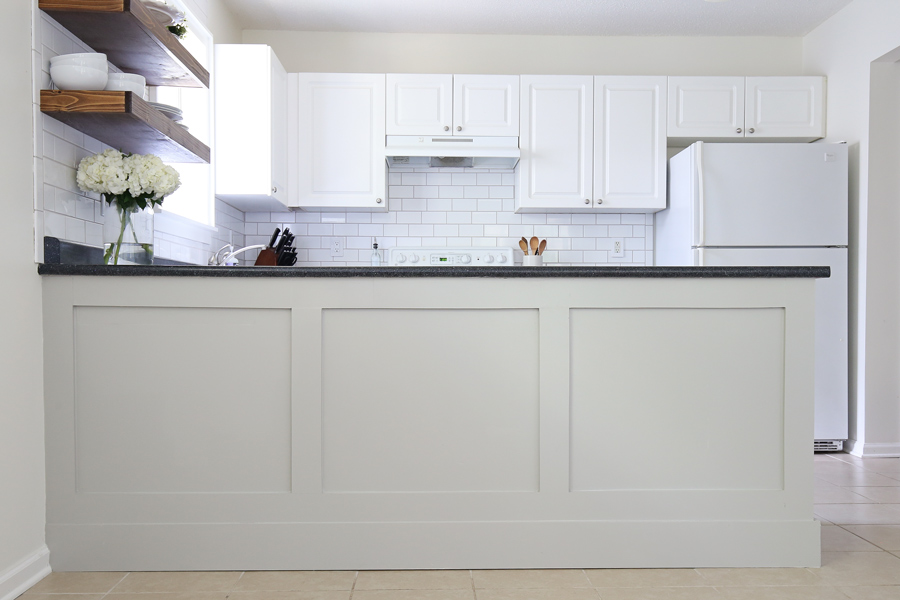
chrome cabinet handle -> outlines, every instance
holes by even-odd
[[[443,131],[449,131],[450,127],[445,125],[443,129],[445,130]]]
[[[380,198],[376,198],[376,203],[382,203],[382,199]]]
[[[461,126],[457,126],[456,130],[459,131],[463,130],[462,129],[462,127]]]
[[[601,199],[597,199],[597,204],[602,204],[603,202],[603,200]]]
[[[273,186],[272,189],[272,193],[275,194],[277,193],[277,186]]]
[[[742,133],[742,128],[737,128],[735,132],[739,134]]]
[[[589,199],[585,199],[584,202],[585,204],[589,205],[591,203]]]
[[[754,128],[750,128],[748,131],[748,133],[752,134],[755,133],[755,129]]]

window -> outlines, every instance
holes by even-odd
[[[204,163],[170,163],[179,173],[182,184],[178,191],[165,199],[163,210],[209,226],[215,226],[214,173],[211,165]],[[149,100],[178,107],[183,110],[183,123],[193,136],[213,148],[213,118],[211,90],[204,88],[168,87],[149,87]],[[204,67],[211,71],[214,49],[212,34],[181,4],[168,0],[185,13],[188,31],[181,42]]]

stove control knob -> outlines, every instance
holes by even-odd
[[[461,256],[461,262],[464,264],[469,264],[471,261],[471,256],[467,254]]]
[[[485,258],[485,262],[488,263],[492,263],[494,262],[494,258],[493,255],[487,255]]]
[[[411,263],[416,263],[420,260],[419,259],[418,255],[412,255],[410,258]]]
[[[397,262],[402,264],[406,262],[406,256],[403,254],[399,254],[397,257]]]
[[[498,259],[498,262],[502,264],[507,262],[507,258],[506,255],[500,255]]]

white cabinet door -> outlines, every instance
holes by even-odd
[[[825,78],[818,76],[783,76],[773,77],[668,77],[668,135],[670,145],[686,145],[698,140],[719,141],[808,142],[825,137],[824,99],[825,91]]]
[[[744,139],[744,77],[668,77],[668,120],[667,130],[669,138],[683,138],[689,141],[710,138],[735,138]]]
[[[824,78],[819,76],[805,77],[746,77],[746,138],[769,140],[787,138],[810,141],[824,137],[825,133],[824,102]]]
[[[381,74],[336,74],[302,73],[291,76],[292,97],[296,97],[297,132],[296,153],[297,194],[289,204],[308,210],[337,210],[344,209],[386,211],[384,146],[385,142],[385,76]]]
[[[386,127],[387,135],[418,135],[437,136],[450,134],[452,123],[452,107],[453,79],[452,75],[406,74],[388,74],[386,78],[387,84],[387,104]]]
[[[632,211],[649,212],[666,209],[666,77],[601,76],[594,78],[594,130],[593,207],[603,211]]]
[[[552,75],[548,76],[521,76],[521,125],[520,140],[521,158],[519,163],[518,212],[561,212],[592,211],[593,127],[593,77],[587,76]]]
[[[454,75],[453,80],[453,134],[468,136],[519,136],[519,76],[501,75]]]
[[[287,137],[286,72],[270,47],[265,45],[249,44],[245,45],[215,45],[216,155],[216,196],[241,210],[250,211],[283,210],[287,203]]]

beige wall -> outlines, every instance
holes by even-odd
[[[900,47],[900,3],[895,0],[857,0],[806,36],[803,41],[804,72],[828,75],[828,141],[847,140],[851,151],[851,434],[855,454],[900,454],[900,313],[900,282],[897,277],[900,266],[900,221],[900,186],[896,177],[898,157],[897,140],[884,132],[897,124],[884,119],[890,115],[900,115],[900,76],[892,63],[898,59],[895,50]]]
[[[263,43],[271,45],[288,72],[392,72],[550,74],[779,75],[797,74],[801,72],[801,38],[717,37],[699,38],[677,37],[598,37],[574,36],[463,35],[307,32],[244,30],[243,43]]]
[[[2,285],[0,296],[0,440],[0,576],[44,545],[45,496],[44,475],[41,283],[34,264],[33,221],[33,137],[32,133],[31,48],[32,11],[31,2],[0,2],[0,22],[4,23],[4,32],[0,39],[0,56],[4,57],[6,74],[0,99],[0,128],[4,138],[0,148],[0,179],[2,186],[3,217],[0,221],[0,239],[4,240],[5,257],[0,266]]]

